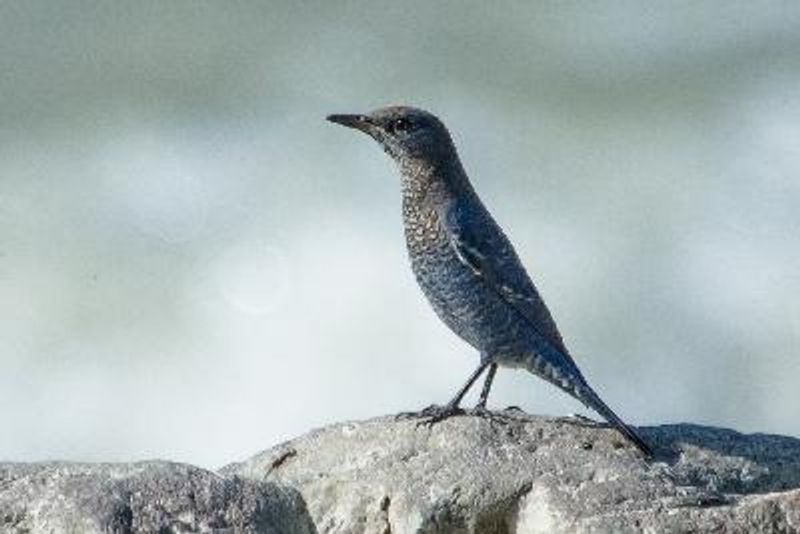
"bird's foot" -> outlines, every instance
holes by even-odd
[[[557,417],[556,421],[582,427],[591,428],[601,427],[606,426],[603,422],[599,422],[595,420],[580,414],[571,414],[567,416]]]
[[[465,411],[456,405],[449,404],[444,406],[436,405],[431,405],[418,412],[404,412],[397,415],[396,419],[400,420],[405,419],[423,419],[416,424],[419,426],[424,425],[429,427],[450,417],[464,415]]]
[[[436,405],[431,405],[419,411],[415,411],[401,412],[395,416],[395,420],[400,420],[417,419],[425,417],[428,410],[431,410]]]
[[[432,405],[426,408],[421,412],[425,420],[418,422],[418,426],[424,425],[430,427],[442,421],[451,417],[465,415],[466,411],[456,405],[448,404],[444,406]]]
[[[486,408],[486,406],[485,402],[478,402],[471,411],[470,413],[477,416],[481,416],[491,412],[490,410]]]
[[[469,415],[481,418],[486,420],[493,424],[498,423],[496,424],[507,425],[512,421],[519,419],[512,414],[506,413],[506,411],[494,411],[490,410],[480,403],[471,410],[467,412]]]

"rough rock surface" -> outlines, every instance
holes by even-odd
[[[0,464],[0,532],[153,532],[382,533],[401,533],[672,532],[800,532],[800,439],[767,435],[744,435],[728,430],[692,425],[669,425],[639,429],[656,450],[656,460],[648,463],[612,429],[580,420],[536,417],[509,410],[490,419],[474,416],[455,417],[430,428],[390,417],[332,425],[271,448],[246,461],[229,465],[216,473],[181,464],[154,462],[127,464]]]
[[[224,478],[212,472],[183,464],[164,462],[144,462],[125,464],[84,464],[55,462],[36,464],[0,463],[0,532],[68,533],[189,532],[227,531],[231,532],[308,533],[316,531],[297,492],[269,482],[259,482],[233,477]]]
[[[222,473],[275,482],[299,489],[319,532],[423,533],[650,532],[800,532],[800,472],[800,439],[766,435],[744,435],[727,430],[691,425],[670,425],[639,429],[656,450],[656,460],[648,463],[612,429],[574,419],[556,419],[506,412],[506,417],[490,420],[474,416],[451,418],[431,428],[389,418],[333,425],[267,450],[247,461],[225,467]]]

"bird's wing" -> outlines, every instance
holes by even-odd
[[[453,206],[441,219],[446,226],[450,241],[459,259],[472,270],[476,277],[489,287],[519,313],[530,325],[536,333],[574,365],[573,361],[559,333],[555,322],[519,260],[511,244],[502,231],[486,211],[480,209],[481,215],[475,219],[474,210],[463,210]]]

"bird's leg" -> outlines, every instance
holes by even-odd
[[[458,391],[452,400],[443,406],[432,405],[416,413],[413,412],[400,414],[400,418],[415,417],[422,417],[427,419],[418,423],[431,426],[443,420],[453,416],[465,414],[463,410],[458,406],[464,396],[490,363],[489,361],[482,361],[470,376],[467,381]]]
[[[429,419],[420,423],[431,426],[450,417],[464,414],[464,410],[459,407],[460,402],[478,378],[489,365],[489,361],[482,361],[476,369],[470,376],[465,384],[461,387],[452,400],[442,407],[436,406],[427,407],[423,412],[428,412],[426,415]]]
[[[476,369],[470,376],[467,381],[459,390],[454,397],[446,406],[449,407],[458,407],[461,401],[477,379],[489,365],[488,361],[484,362],[482,361]]]
[[[478,402],[470,414],[487,420],[494,425],[496,423],[503,425],[509,424],[514,419],[507,414],[499,412],[493,412],[486,408],[487,399],[498,367],[498,363],[491,363],[486,377],[484,383]]]
[[[496,363],[492,363],[489,367],[479,399],[479,400],[475,407],[475,411],[485,411],[488,397],[496,371],[498,366]]]

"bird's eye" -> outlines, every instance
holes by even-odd
[[[392,132],[406,132],[412,128],[412,124],[410,120],[406,118],[399,118],[391,122],[390,128]]]

